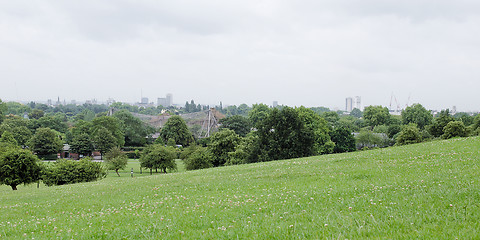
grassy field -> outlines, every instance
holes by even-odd
[[[175,173],[151,175],[138,173],[138,163],[131,161],[129,168],[133,167],[136,172],[134,178],[130,178],[130,168],[118,177],[111,172],[107,178],[97,182],[53,187],[19,186],[19,191],[12,191],[6,186],[0,186],[0,238],[71,239],[297,239],[351,239],[370,238],[393,239],[480,239],[480,168],[480,138],[462,138],[405,146],[351,153],[331,155],[186,172],[181,169]]]

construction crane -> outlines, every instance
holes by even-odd
[[[219,119],[215,116],[215,111],[217,111],[213,108],[212,108],[208,110],[207,111],[206,113],[207,115],[203,122],[202,127],[199,134],[200,138],[203,138],[210,137],[210,134],[212,130],[217,128]]]
[[[392,109],[392,104],[393,100],[395,100],[396,108],[393,112],[397,113],[400,112],[400,108],[401,109],[397,99],[395,95],[394,95],[392,91],[391,98],[389,108],[391,111]]]

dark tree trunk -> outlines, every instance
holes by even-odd
[[[120,177],[120,176],[117,168],[116,170],[115,170],[118,176]]]
[[[17,185],[11,185],[12,190],[17,190]]]
[[[152,175],[152,168],[150,168],[150,175]]]

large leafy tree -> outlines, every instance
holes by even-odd
[[[4,131],[9,131],[13,136],[19,145],[23,147],[26,146],[27,141],[33,136],[33,134],[31,130],[27,127],[28,121],[22,118],[18,117],[9,117],[4,120],[2,124],[0,124],[0,134],[1,136]]]
[[[188,146],[195,141],[192,134],[188,128],[184,120],[179,116],[173,116],[171,117],[170,117],[162,128],[160,132],[160,136],[163,140],[164,142],[168,142],[169,138],[174,140],[176,144],[179,144],[183,146]]]
[[[141,167],[150,169],[150,173],[151,175],[154,168],[155,170],[160,169],[163,173],[167,173],[167,170],[176,170],[177,166],[174,160],[176,157],[176,153],[174,148],[170,147],[166,147],[159,145],[153,145],[146,148],[143,154],[139,159]]]
[[[13,134],[8,131],[4,131],[0,138],[0,143],[6,144],[8,145],[17,146],[18,144],[18,143],[13,136]]]
[[[326,120],[312,110],[302,106],[296,109],[300,117],[306,128],[310,129],[314,134],[314,150],[313,154],[315,155],[320,154],[324,154],[333,152],[334,144],[331,140],[329,133],[331,130],[329,125]]]
[[[359,118],[363,117],[363,112],[357,108],[354,108],[350,113],[349,115],[354,117]]]
[[[81,154],[85,156],[90,156],[93,151],[95,150],[93,141],[91,139],[89,135],[85,133],[83,133],[73,137],[73,139],[70,144],[70,150],[72,153],[76,153]]]
[[[333,129],[334,130],[330,133],[331,139],[335,144],[334,148],[334,152],[337,153],[347,152],[351,152],[356,150],[356,145],[355,138],[351,131],[348,128],[340,126]]]
[[[124,133],[122,129],[122,125],[119,119],[114,117],[106,116],[101,116],[103,117],[98,117],[92,120],[92,133],[97,136],[99,136],[98,131],[103,128],[110,132],[110,133],[115,139],[115,146],[120,146],[120,147],[124,146],[125,142],[125,138]]]
[[[0,124],[2,123],[5,117],[5,114],[7,110],[8,109],[6,104],[0,99]]]
[[[108,169],[110,170],[114,170],[120,178],[119,172],[118,171],[126,168],[128,162],[128,158],[125,153],[121,151],[120,147],[115,147],[110,150],[110,151],[106,153],[105,158],[105,165],[106,163]]]
[[[258,128],[260,123],[265,119],[267,118],[271,111],[271,108],[265,104],[255,104],[252,106],[252,110],[248,112],[248,117],[253,127]]]
[[[374,127],[380,125],[387,125],[389,122],[390,118],[390,114],[388,108],[380,106],[367,106],[364,111],[363,116],[369,126]]]
[[[337,124],[340,119],[340,117],[338,113],[333,111],[327,111],[329,112],[324,112],[320,115],[329,123],[330,126],[333,126],[337,125]]]
[[[92,134],[94,127],[93,123],[91,122],[86,121],[82,120],[78,120],[75,124],[70,130],[73,135],[88,134],[88,135]]]
[[[93,139],[95,146],[95,148],[101,153],[101,157],[103,160],[103,155],[111,149],[117,146],[119,146],[117,140],[108,129],[102,127],[97,130],[95,134]]]
[[[52,116],[45,116],[41,117],[37,120],[33,119],[32,120],[36,125],[36,127],[45,128],[49,128],[65,134],[68,129],[67,120],[65,115],[60,113],[59,113]]]
[[[1,154],[0,155],[0,184],[4,184],[10,186],[13,190],[17,190],[17,186],[21,184],[27,184],[35,182],[39,180],[40,176],[41,169],[38,158],[33,154],[30,151],[17,148],[11,148]]]
[[[33,109],[32,112],[31,112],[28,114],[29,118],[35,119],[39,119],[44,116],[44,111],[39,109]]]
[[[236,115],[224,118],[219,121],[222,125],[221,125],[220,129],[230,129],[234,131],[237,134],[242,137],[244,137],[250,132],[251,126],[250,121],[246,117],[239,115]]]
[[[258,136],[259,150],[258,156],[260,161],[265,161],[285,159],[300,157],[311,156],[314,152],[315,135],[312,129],[307,128],[296,110],[290,107],[286,107],[281,110],[275,109],[260,123],[257,132]]]
[[[224,165],[227,161],[229,156],[228,155],[229,152],[234,152],[236,147],[239,143],[241,139],[239,135],[238,135],[232,130],[228,129],[224,129],[215,133],[210,137],[210,143],[208,144],[208,148],[213,155],[213,166],[217,167]]]
[[[402,119],[402,123],[405,125],[412,123],[417,124],[418,128],[423,129],[432,122],[433,118],[433,115],[426,109],[420,104],[416,104],[407,107],[402,111],[401,115]]]
[[[373,131],[367,130],[363,130],[357,135],[356,136],[356,141],[358,145],[362,148],[367,147],[375,147],[382,146],[382,138],[380,134],[372,132]]]
[[[447,110],[442,110],[434,120],[432,124],[428,126],[428,130],[432,136],[433,135],[435,137],[439,137],[443,135],[444,133],[444,129],[447,125],[450,122],[455,121],[454,117],[450,115],[449,110],[450,109],[445,109]]]
[[[124,132],[125,136],[125,146],[143,146],[146,142],[146,138],[148,134],[153,132],[152,128],[148,126],[138,118],[134,116],[129,112],[125,110],[120,111],[116,112],[112,116],[120,120],[121,126]]]
[[[27,144],[30,148],[30,150],[34,152],[39,156],[43,157],[60,152],[63,146],[63,144],[56,132],[49,128],[39,128],[34,135]]]

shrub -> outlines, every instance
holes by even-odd
[[[447,139],[455,137],[466,137],[467,135],[466,127],[464,126],[463,122],[459,121],[453,121],[451,122],[450,122],[445,126],[443,130],[444,134],[442,136],[443,139]]]
[[[422,138],[422,137],[419,130],[415,124],[410,124],[406,126],[405,126],[399,134],[396,139],[396,145],[403,145],[417,143],[421,142]]]
[[[89,158],[84,158],[79,161],[61,159],[57,161],[52,165],[46,167],[43,172],[42,177],[43,182],[48,186],[70,184],[84,182],[89,182],[98,180],[104,178],[106,175],[106,170],[100,162],[94,162]]]
[[[193,170],[207,168],[213,167],[212,163],[214,158],[211,152],[206,148],[198,147],[195,151],[190,154],[184,161],[186,170]]]

